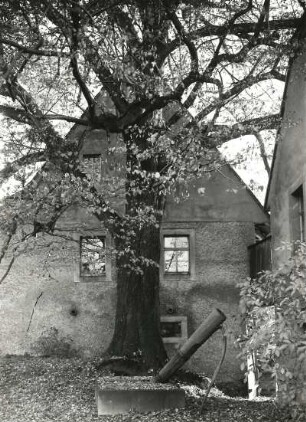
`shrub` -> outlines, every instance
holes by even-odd
[[[280,405],[289,407],[293,416],[301,417],[301,413],[305,412],[306,402],[306,244],[300,242],[293,256],[284,267],[274,271],[263,272],[258,279],[249,279],[240,285],[241,291],[241,307],[242,315],[246,325],[245,336],[240,342],[242,349],[240,355],[244,360],[251,354],[256,355],[256,370],[259,377],[264,373],[270,373],[272,378],[277,381],[277,400]]]

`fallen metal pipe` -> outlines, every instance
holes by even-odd
[[[178,351],[164,367],[163,367],[155,378],[155,382],[165,382],[188,360],[195,352],[215,331],[219,329],[222,324],[226,319],[226,317],[223,312],[218,309],[214,309],[211,313],[206,319],[190,337]]]

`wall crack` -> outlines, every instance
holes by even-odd
[[[31,315],[28,326],[26,332],[30,332],[29,331],[32,321],[35,310],[36,307],[39,301],[43,294],[43,292],[41,292],[36,299],[35,303],[33,307]]]

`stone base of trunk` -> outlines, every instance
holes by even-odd
[[[95,393],[98,411],[98,415],[111,415],[128,413],[130,411],[145,412],[184,407],[185,403],[185,394],[183,390],[170,384],[153,383],[153,377],[103,377],[98,380]]]

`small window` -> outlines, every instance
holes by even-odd
[[[189,236],[183,236],[164,236],[164,269],[165,273],[173,273],[188,274],[190,271],[190,257]]]
[[[300,186],[291,196],[291,221],[292,241],[304,241],[305,239],[304,226],[305,222],[304,213],[304,205],[303,190],[303,186]]]
[[[161,316],[160,322],[161,334],[164,343],[175,343],[179,344],[187,340],[187,316]]]
[[[80,238],[80,275],[84,277],[95,277],[105,275],[106,271],[105,254],[105,239],[102,237],[91,237],[88,236]]]
[[[94,180],[99,181],[101,180],[101,155],[99,154],[83,154],[82,168],[87,177]]]
[[[174,322],[166,321],[161,321],[161,336],[166,338],[173,337],[178,338],[176,337],[181,337],[182,335],[181,321],[172,321]]]

